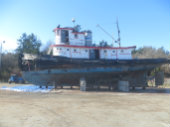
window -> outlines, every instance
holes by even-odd
[[[86,52],[88,52],[87,48],[85,51]]]
[[[77,38],[78,38],[78,34],[74,34],[74,37]]]
[[[122,49],[121,52],[122,53],[125,51]]]
[[[69,35],[68,30],[61,30],[61,42],[66,43],[70,42],[69,41]]]
[[[69,51],[69,49],[66,50]]]
[[[115,50],[111,51],[114,53],[115,53]]]
[[[104,53],[108,52],[106,51],[108,50],[104,50]]]
[[[62,50],[62,48],[59,49]]]
[[[76,52],[76,49],[74,49],[74,52]]]

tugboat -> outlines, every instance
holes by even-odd
[[[79,82],[82,77],[86,80],[87,84],[93,85],[105,81],[109,84],[116,84],[120,80],[125,80],[129,82],[130,86],[147,86],[147,77],[148,73],[154,69],[162,64],[169,63],[170,61],[166,59],[132,59],[132,52],[137,46],[122,47],[119,45],[118,47],[108,46],[107,45],[103,46],[96,46],[92,44],[92,32],[89,30],[80,31],[79,25],[78,25],[74,27],[61,27],[59,26],[52,31],[55,33],[55,44],[51,45],[48,50],[47,55],[40,55],[42,56],[27,54],[22,54],[19,58],[19,64],[23,72],[23,77],[28,81],[32,83],[37,85],[68,84],[75,85],[79,85]]]
[[[96,63],[95,66],[99,66],[102,62],[102,65],[108,65],[119,60],[132,60],[132,52],[136,47],[137,46],[123,47],[115,47],[104,45],[106,46],[94,46],[92,43],[92,33],[90,30],[80,31],[80,28],[78,24],[77,26],[73,27],[66,27],[60,28],[60,26],[59,26],[52,31],[55,33],[55,44],[50,46],[48,50],[47,55],[42,56],[38,56],[29,54],[23,54],[21,59],[20,57],[21,64],[20,64],[23,70],[28,71],[36,69],[47,69],[51,67],[51,65],[56,64],[51,68],[58,68],[58,64],[60,68],[63,67],[59,64],[67,65],[68,67],[71,62],[73,67],[75,62],[76,67],[78,62],[85,63],[90,64],[89,66],[94,63]],[[45,65],[47,64],[48,66]]]
[[[51,47],[48,54],[52,54],[54,56],[60,56],[72,59],[92,59],[111,60],[117,60],[128,59],[132,59],[132,57],[131,53],[136,47],[137,46],[125,47],[113,47],[109,46],[101,47],[92,46],[92,32],[90,31],[83,31],[79,32],[79,28],[75,27],[76,28],[70,28],[64,27],[66,28],[55,28],[54,31],[56,40],[56,44],[51,46]]]

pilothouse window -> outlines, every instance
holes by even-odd
[[[61,30],[61,41],[64,43],[68,43],[69,41],[69,34],[68,30]]]

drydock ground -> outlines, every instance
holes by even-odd
[[[60,89],[46,93],[38,93],[16,92],[5,91],[0,90],[0,127],[43,127],[41,126],[50,127],[64,127],[68,126],[73,127],[87,127],[91,126],[96,127],[153,127],[170,127],[170,89],[156,88],[148,88],[145,90],[136,90],[128,92],[124,92],[112,91],[114,92],[105,91],[95,92],[97,91],[82,92],[79,90],[64,89]],[[0,87],[4,85],[0,83]]]

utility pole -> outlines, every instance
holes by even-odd
[[[0,53],[0,70],[2,66],[2,44],[6,42],[4,40],[2,43],[1,41]]]

